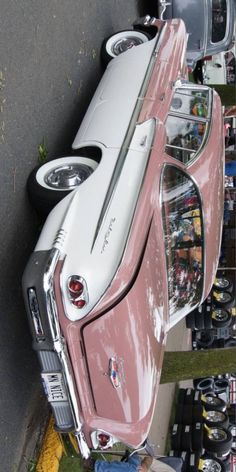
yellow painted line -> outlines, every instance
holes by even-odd
[[[60,439],[60,435],[54,430],[53,425],[53,421],[52,417],[51,417],[44,437],[39,458],[36,468],[36,472],[58,472],[60,460],[62,456],[63,452],[63,447],[62,443]]]

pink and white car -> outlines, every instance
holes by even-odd
[[[223,207],[224,142],[221,104],[217,93],[207,87],[187,82],[185,56],[187,38],[184,23],[177,19],[165,21],[146,18],[136,23],[134,31],[120,32],[105,41],[103,51],[110,61],[73,143],[74,155],[49,162],[33,171],[29,179],[29,189],[32,201],[40,211],[50,212],[24,274],[23,283],[25,302],[33,337],[33,347],[37,351],[42,371],[43,384],[54,414],[56,427],[61,432],[73,431],[83,457],[88,457],[92,448],[107,448],[118,441],[137,448],[145,442],[151,425],[161,372],[165,342],[168,330],[203,301],[210,291],[216,272],[220,244]]]

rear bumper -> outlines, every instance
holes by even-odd
[[[77,440],[81,454],[84,458],[88,458],[90,454],[90,450],[84,436],[82,429],[83,425],[83,421],[79,412],[76,388],[71,364],[66,344],[63,336],[61,332],[54,291],[54,275],[57,264],[60,259],[60,251],[54,248],[50,251],[34,252],[29,261],[23,276],[23,290],[25,298],[25,303],[33,338],[33,347],[38,353],[42,369],[42,373],[55,372],[62,373],[63,378],[68,401],[56,401],[51,404],[56,423],[56,427],[59,431],[64,432],[73,431]]]

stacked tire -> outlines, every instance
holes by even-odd
[[[208,398],[199,391],[192,389],[180,389],[178,396],[174,424],[171,429],[171,435],[170,439],[171,445],[171,454],[183,458],[183,471],[215,471],[220,472],[226,470],[224,462],[225,457],[229,454],[232,444],[232,433],[228,430],[229,422],[225,402],[220,399],[219,403],[213,401],[213,396]]]
[[[230,310],[235,304],[235,297],[232,282],[223,275],[219,275],[216,279],[210,294],[202,305],[186,316],[186,327],[198,333],[196,340],[197,348],[208,348],[212,346],[217,337],[215,334],[217,329],[229,328],[233,322]],[[236,339],[230,337],[229,342],[230,344],[225,343],[228,346],[236,345]]]

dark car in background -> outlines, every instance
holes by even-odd
[[[213,55],[231,48],[233,44],[234,40],[235,8],[235,0],[172,0],[168,1],[162,0],[158,0],[158,9],[159,17],[163,19],[176,18],[182,18],[185,23],[187,31],[189,35],[187,49],[187,61],[189,68],[193,70],[199,60],[206,56]]]

